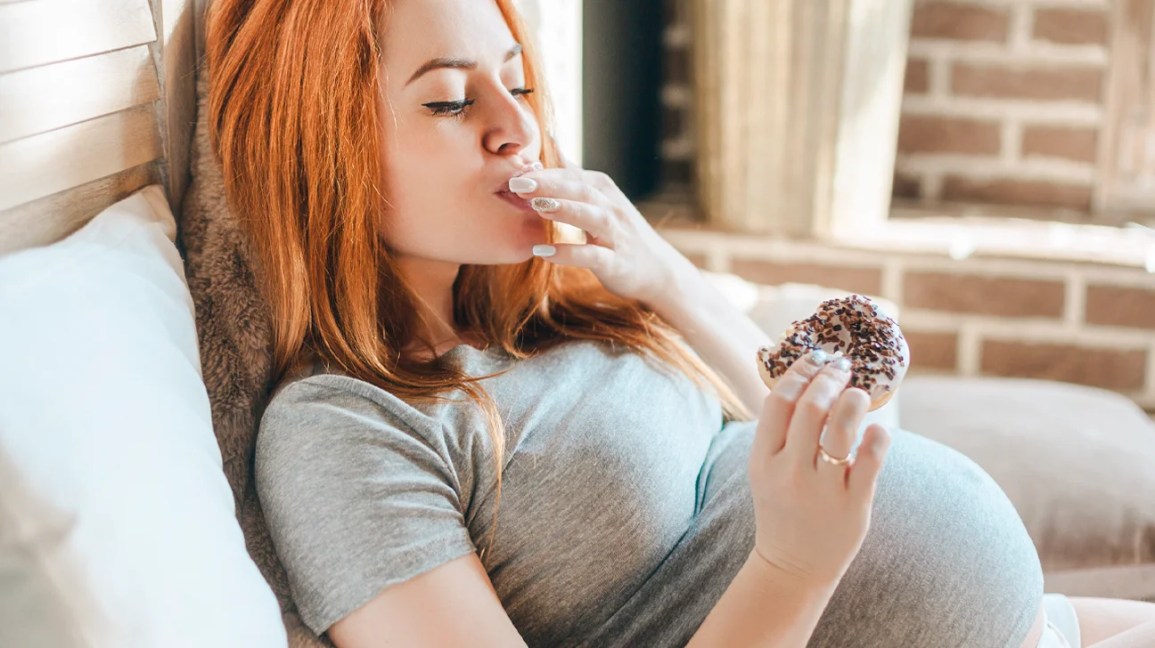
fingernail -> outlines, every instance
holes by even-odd
[[[532,192],[537,188],[537,183],[533,179],[521,177],[515,177],[510,179],[508,185],[510,191],[515,193]]]
[[[807,356],[808,360],[814,365],[821,366],[827,362],[829,358],[829,354],[821,349],[813,349]]]
[[[531,165],[534,170],[540,170],[545,169],[543,165],[540,161],[536,161]]]
[[[530,202],[532,208],[540,212],[556,212],[560,207],[560,202],[556,199],[545,197],[533,197]]]
[[[551,245],[535,245],[532,250],[533,256],[546,257],[553,256],[556,252],[556,248]]]
[[[851,369],[852,365],[851,360],[845,357],[840,357],[834,361],[833,366],[838,370],[843,372],[847,372]]]

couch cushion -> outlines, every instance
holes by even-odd
[[[1078,590],[1063,593],[1138,598],[1155,598],[1155,458],[1155,424],[1133,402],[1120,394],[1092,387],[1031,379],[909,376],[902,387],[903,405],[899,415],[902,427],[953,447],[977,462],[1000,484],[1016,507],[1038,549],[1050,592],[1066,587]],[[1074,574],[1102,574],[1103,578],[1078,577]]]

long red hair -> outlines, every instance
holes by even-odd
[[[387,16],[386,0],[213,0],[206,23],[207,106],[211,145],[220,160],[228,203],[248,236],[254,271],[271,313],[273,369],[276,381],[301,358],[318,357],[344,372],[414,403],[438,401],[446,391],[462,390],[484,411],[496,449],[498,502],[500,498],[505,432],[496,408],[478,380],[439,360],[419,362],[401,354],[425,329],[418,315],[417,300],[378,231],[388,205],[383,190],[380,35]],[[729,418],[748,419],[752,417],[724,380],[687,347],[675,330],[639,301],[615,297],[587,269],[559,266],[535,257],[516,265],[463,265],[453,288],[453,324],[522,359],[569,340],[598,340],[632,349],[663,367],[674,367],[703,389],[713,389]],[[496,0],[514,38],[522,44],[525,79],[536,91],[527,97],[543,134],[551,122],[549,103],[529,34],[510,0]],[[542,163],[547,167],[560,166],[551,138],[543,138]]]

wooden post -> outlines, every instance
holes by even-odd
[[[889,209],[912,0],[691,0],[694,104],[697,139],[696,178],[700,208],[709,223],[735,231],[770,233],[793,237],[818,237],[883,223]]]
[[[1098,166],[1093,201],[1093,210],[1098,216],[1095,220],[1109,222],[1117,219],[1112,216],[1138,214],[1155,215],[1155,112],[1155,84],[1152,55],[1155,50],[1155,2],[1151,0],[1117,0],[1110,5],[1110,41],[1103,126],[1099,136]]]
[[[191,179],[190,168],[192,139],[195,125],[196,95],[195,83],[197,55],[195,16],[195,6],[193,0],[160,0],[159,4],[153,3],[159,43],[155,54],[163,63],[163,68],[159,70],[163,93],[165,125],[163,135],[165,154],[163,172],[170,205],[179,223],[183,206],[183,196]]]

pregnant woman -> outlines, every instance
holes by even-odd
[[[266,518],[304,623],[339,646],[810,646],[838,648],[1152,646],[1155,604],[1046,595],[1037,553],[1011,503],[988,475],[958,452],[914,434],[870,425],[857,443],[868,400],[841,364],[817,354],[798,360],[771,393],[758,376],[753,352],[771,341],[649,226],[609,177],[565,164],[546,132],[549,108],[527,35],[510,0],[215,0],[206,27],[209,120],[231,207],[243,221],[273,322],[273,350],[279,383],[261,419],[255,475]],[[555,222],[572,224],[588,234],[587,244],[559,242]]]

